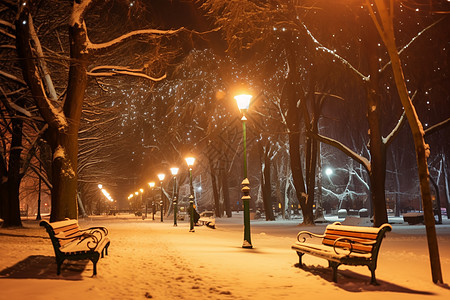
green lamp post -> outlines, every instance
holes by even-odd
[[[154,199],[153,191],[155,186],[155,182],[151,181],[153,182],[149,182],[148,184],[150,188],[150,193],[152,196],[152,220],[155,220],[154,216],[155,212],[155,208]]]
[[[189,169],[190,189],[189,203],[190,215],[190,232],[195,232],[194,225],[194,193],[192,179],[192,168],[194,164],[195,160],[195,158],[193,157],[188,157],[185,159]]]
[[[162,188],[164,177],[165,179],[165,174],[163,173],[161,173],[157,175],[157,176],[160,181],[161,198],[160,203],[161,220],[162,223],[163,221],[163,196],[164,198],[163,190],[163,186]]]
[[[249,108],[250,102],[252,95],[242,94],[234,97],[237,102],[238,107],[242,114],[242,118],[241,119],[243,127],[243,141],[244,163],[244,178],[242,182],[242,187],[241,191],[243,192],[241,199],[244,205],[244,239],[242,247],[245,248],[252,248],[250,228],[250,220],[249,203],[251,198],[250,195],[250,185],[247,174],[247,164],[246,141],[246,118],[245,114]]]
[[[172,226],[177,226],[177,194],[176,196],[177,190],[177,186],[176,175],[178,174],[179,168],[173,167],[169,169],[170,170],[173,176],[174,183],[173,186],[173,202],[174,220],[174,225]]]

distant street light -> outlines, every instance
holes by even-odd
[[[106,198],[111,202],[114,202],[114,200],[108,192],[103,187],[101,184],[98,184],[98,187]],[[100,212],[101,214],[101,211],[99,208]],[[100,203],[101,205],[101,202]]]
[[[139,205],[141,206],[142,209],[143,201],[143,195],[144,191],[141,187],[139,190],[140,194],[140,201]],[[142,213],[142,219],[144,220],[147,216],[147,205],[145,205],[145,213],[146,214]],[[140,208],[139,212],[141,210]]]
[[[251,198],[250,195],[250,185],[247,174],[247,164],[246,141],[246,121],[247,119],[245,115],[249,108],[250,102],[252,95],[241,94],[234,97],[237,103],[238,107],[242,114],[243,134],[243,140],[244,162],[244,178],[242,182],[242,189],[243,195],[241,199],[244,205],[244,239],[242,247],[245,248],[252,248],[250,228],[250,221],[249,202]]]
[[[328,176],[329,176],[333,174],[333,170],[329,167],[328,166],[325,170],[325,174]]]
[[[157,176],[160,181],[161,196],[160,205],[161,218],[161,222],[163,222],[163,186],[162,188],[164,177],[165,179],[165,174],[161,173],[157,175]]]
[[[172,172],[174,182],[173,187],[173,202],[174,220],[174,226],[177,226],[177,194],[176,196],[177,190],[177,186],[176,175],[178,174],[179,168],[173,167],[174,168],[170,168],[171,174]]]
[[[189,203],[190,215],[190,232],[195,232],[194,225],[194,192],[192,180],[192,168],[194,164],[195,160],[195,158],[193,157],[188,157],[185,159],[189,169],[190,189]]]
[[[155,182],[149,182],[148,184],[150,188],[152,197],[152,220],[156,219],[154,217],[156,211],[156,207],[155,207],[153,191],[155,186]]]

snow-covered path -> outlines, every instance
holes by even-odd
[[[305,271],[296,267],[297,255],[290,248],[298,231],[306,229],[322,234],[325,225],[308,228],[296,226],[298,221],[267,222],[263,221],[252,221],[252,241],[255,249],[241,249],[243,234],[241,217],[237,216],[230,219],[217,220],[217,229],[196,226],[196,233],[189,233],[188,222],[181,222],[178,227],[173,227],[171,221],[143,220],[129,216],[113,216],[80,220],[81,227],[104,225],[109,228],[111,243],[109,255],[98,262],[98,276],[92,279],[92,262],[64,262],[61,277],[56,276],[56,266],[50,241],[44,229],[38,226],[36,221],[25,221],[26,229],[0,229],[0,299],[217,299],[323,299],[331,297],[338,299],[421,299],[449,299],[450,288],[434,285],[431,280],[424,226],[393,225],[394,229],[383,242],[376,274],[380,286],[369,285],[370,273],[367,267],[340,266],[338,273],[338,284],[331,282],[331,273],[325,260],[304,255]],[[450,280],[450,224],[438,227],[440,252],[444,280]]]

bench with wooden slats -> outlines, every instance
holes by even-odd
[[[97,270],[96,265],[100,257],[104,257],[104,255],[108,255],[108,248],[110,244],[110,241],[108,237],[108,230],[104,227],[93,227],[86,229],[80,229],[77,220],[67,220],[50,223],[44,220],[40,222],[40,226],[45,227],[51,239],[55,254],[57,266],[57,274],[59,275],[61,271],[61,266],[65,259],[72,260],[79,260],[88,259],[93,262],[93,275],[97,275]]]
[[[324,235],[319,235],[306,231],[299,232],[297,236],[297,242],[293,244],[291,248],[296,251],[299,257],[299,266],[302,267],[302,255],[309,254],[329,260],[329,265],[333,270],[333,281],[337,283],[337,269],[340,264],[350,265],[367,265],[371,273],[371,284],[376,284],[375,271],[377,264],[377,258],[382,239],[387,231],[391,231],[392,227],[388,224],[384,224],[378,228],[372,227],[351,226],[341,225],[339,221],[327,226]],[[321,238],[321,244],[306,242],[307,238]]]

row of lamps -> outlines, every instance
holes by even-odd
[[[195,162],[195,157],[188,157],[185,159],[189,169],[190,194],[189,198],[190,220],[190,232],[195,232],[194,227],[194,217],[193,213],[194,207],[193,205],[194,201],[194,196],[192,178],[192,169]],[[172,201],[174,213],[174,226],[177,226],[178,200],[178,193],[177,195],[178,188],[177,184],[176,175],[178,174],[179,168],[175,167],[171,167],[170,171],[173,177],[174,182],[173,189],[173,197]],[[158,173],[157,176],[160,182],[161,198],[160,202],[161,222],[163,222],[163,217],[164,213],[163,202],[164,195],[163,188],[163,182],[166,177],[164,173]],[[133,198],[135,194],[136,196],[140,195],[142,203],[142,195],[144,191],[141,187],[141,189],[133,194],[128,195],[128,199]],[[151,189],[154,189],[155,186],[155,182],[149,182],[148,184]],[[153,202],[153,219],[154,221],[155,208]],[[145,217],[147,217],[147,205],[146,207]]]
[[[242,195],[241,199],[244,207],[244,213],[243,217],[244,227],[244,238],[242,246],[244,248],[252,248],[250,226],[250,220],[249,203],[251,198],[250,195],[250,184],[247,173],[247,160],[246,137],[246,120],[247,122],[246,114],[249,108],[252,97],[252,95],[242,94],[234,97],[237,103],[239,109],[242,115],[241,119],[243,131],[243,158],[244,178],[242,182]],[[195,162],[195,157],[187,157],[186,160],[189,170],[190,195],[189,198],[190,226],[189,232],[195,232],[194,225],[194,192],[192,180],[192,169]],[[177,226],[177,212],[178,208],[176,190],[177,192],[176,179],[176,175],[178,174],[179,168],[173,167],[170,170],[174,180],[173,194],[174,222],[174,226]],[[161,222],[163,222],[163,190],[162,185],[165,178],[164,172],[157,175],[160,182],[161,198],[160,204],[161,214]],[[140,193],[135,191],[136,196],[140,194],[142,199],[143,189],[139,189]],[[150,181],[149,185],[152,190],[155,186],[155,183]],[[99,187],[108,199],[110,199],[100,185]],[[131,193],[128,199],[134,197]],[[153,221],[155,211],[153,208]],[[147,216],[147,205],[146,210],[145,216]]]

